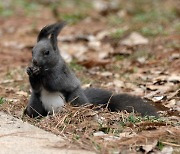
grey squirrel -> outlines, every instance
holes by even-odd
[[[129,112],[133,111],[138,112],[143,116],[147,115],[152,116],[158,116],[155,108],[143,100],[139,97],[126,94],[120,94],[112,95],[112,92],[100,89],[93,88],[81,89],[81,83],[75,75],[69,68],[60,54],[59,49],[57,43],[57,37],[63,27],[66,23],[62,22],[61,23],[57,23],[44,27],[40,32],[37,39],[37,43],[32,50],[32,65],[27,68],[27,73],[29,77],[30,84],[32,88],[32,93],[29,101],[24,113],[31,117],[44,116],[57,112],[62,109],[62,108],[67,101],[74,105],[80,106],[81,105],[90,103],[96,105],[103,105],[107,106],[110,111],[118,111],[125,110]]]

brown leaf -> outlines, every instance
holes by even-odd
[[[151,144],[141,146],[140,150],[141,148],[141,152],[142,150],[144,153],[148,153],[152,151],[153,151],[153,150],[156,146],[158,141],[156,140]]]
[[[143,37],[143,36],[136,32],[134,32],[129,35],[131,36],[129,36],[125,39],[121,41],[121,44],[124,45],[130,46],[137,45],[148,44],[148,42],[149,42],[147,38]]]
[[[78,62],[78,64],[82,65],[88,68],[90,68],[98,66],[104,67],[111,62],[108,60],[92,60],[88,59],[90,60],[85,60],[81,62]]]

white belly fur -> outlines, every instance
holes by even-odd
[[[41,96],[41,100],[44,107],[50,114],[55,113],[62,110],[63,105],[64,107],[65,101],[65,100],[63,96],[60,92],[49,92],[43,88],[42,87]]]

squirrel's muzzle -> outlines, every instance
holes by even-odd
[[[33,59],[32,62],[34,66],[38,66],[38,63],[36,59]]]

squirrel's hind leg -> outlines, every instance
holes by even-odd
[[[28,114],[27,115],[34,118],[35,117],[42,117],[47,115],[47,112],[44,108],[40,99],[40,94],[38,93],[32,92],[32,94],[29,101],[27,106],[24,112],[24,114]]]
[[[73,105],[75,105],[79,106],[84,104],[88,104],[89,102],[89,101],[85,94],[84,95],[84,91],[79,87],[77,88],[72,92],[71,93],[68,97],[67,100],[67,102]]]

